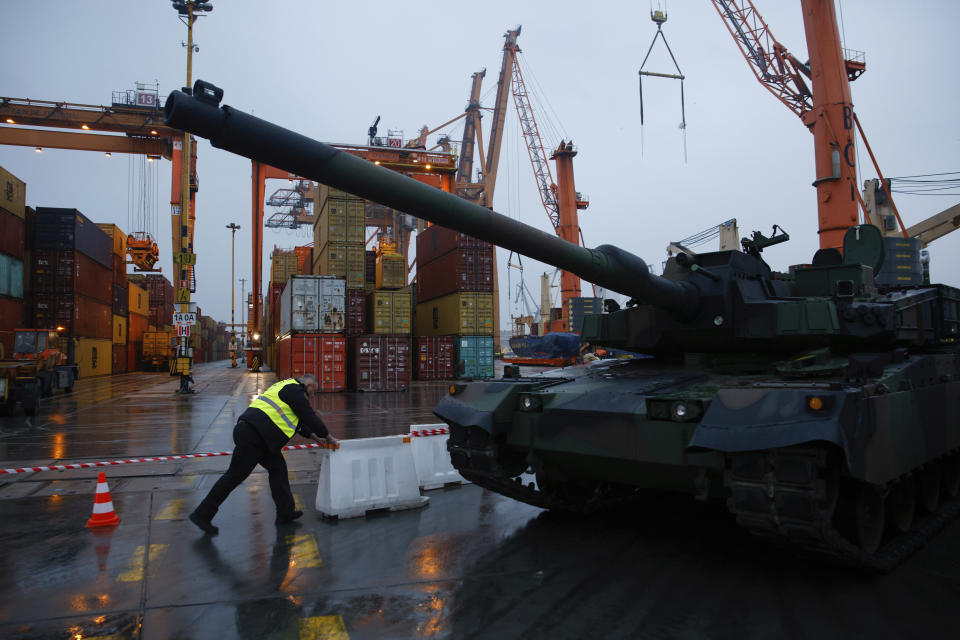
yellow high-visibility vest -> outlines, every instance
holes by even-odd
[[[292,438],[299,423],[299,419],[289,405],[280,399],[279,394],[284,387],[295,384],[301,384],[295,379],[286,379],[272,385],[251,403],[250,407],[263,411],[270,419],[288,438]]]

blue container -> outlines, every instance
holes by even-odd
[[[17,299],[23,299],[24,295],[24,273],[23,262],[11,256],[4,254],[0,254],[0,295],[6,296]]]
[[[83,253],[102,265],[112,269],[112,265],[113,239],[79,211],[71,208],[37,207],[34,228],[34,247],[38,249],[71,250]]]
[[[456,369],[458,378],[492,378],[494,374],[494,353],[492,336],[459,336],[456,340],[456,356],[457,362]]]

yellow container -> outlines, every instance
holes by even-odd
[[[411,297],[409,291],[376,291],[367,295],[367,311],[371,332],[377,334],[411,334]]]
[[[126,252],[126,234],[122,231],[116,225],[107,223],[97,223],[97,226],[109,236],[111,236],[113,243],[113,253],[124,259]]]
[[[312,274],[334,276],[346,279],[346,288],[360,289],[364,288],[364,282],[366,259],[364,246],[360,244],[356,245],[340,243],[330,243],[322,248],[313,266]]]
[[[113,326],[112,343],[118,345],[125,345],[128,341],[128,318],[123,316],[113,315]]]
[[[405,259],[402,254],[396,253],[386,253],[377,256],[376,261],[376,272],[375,281],[377,289],[398,289],[406,286],[407,267]]]
[[[298,261],[295,253],[292,252],[288,253],[274,253],[271,257],[271,283],[285,283],[289,280],[290,276],[298,274]]]
[[[78,370],[78,378],[85,378],[112,374],[113,347],[111,340],[90,338],[76,338],[74,355]]]
[[[318,184],[314,192],[314,212],[321,211],[328,199],[333,198],[347,200],[356,200],[364,202],[363,198],[323,184]]]
[[[416,327],[417,335],[427,336],[442,335],[493,335],[493,293],[456,293],[416,305]]]
[[[5,210],[22,219],[25,217],[25,192],[26,186],[24,182],[0,166],[0,208]]]
[[[314,227],[314,247],[322,247],[329,243],[340,243],[361,244],[365,243],[365,201],[357,199],[333,198],[328,198],[325,204],[320,209],[314,209],[320,213],[315,216]]]
[[[143,338],[143,346],[142,350],[144,359],[152,358],[165,361],[173,355],[173,350],[171,341],[174,336],[174,332],[165,330],[151,330],[145,332]]]
[[[146,290],[130,282],[128,285],[128,312],[138,314],[142,316],[149,316],[149,296]]]

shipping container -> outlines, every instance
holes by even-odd
[[[173,286],[167,278],[160,274],[130,274],[128,277],[131,282],[136,284],[147,291],[149,311],[148,315],[149,323],[154,326],[162,326],[171,324],[174,311],[174,293]]]
[[[25,217],[25,196],[26,186],[24,182],[2,167],[0,167],[0,208],[8,212],[21,219]]]
[[[283,335],[293,332],[313,333],[318,332],[343,332],[345,328],[345,287],[343,279],[339,278],[312,275],[306,276],[297,275],[290,278],[281,294],[275,335]]]
[[[367,317],[366,294],[363,290],[355,289],[347,289],[345,293],[346,319],[346,335],[359,335],[367,332]]]
[[[375,283],[377,289],[398,289],[406,286],[407,266],[406,261],[403,255],[398,253],[384,253],[376,257],[375,272]]]
[[[6,254],[23,261],[26,243],[25,226],[25,220],[23,216],[17,216],[0,208],[0,253]],[[0,202],[3,202],[3,196],[0,192]]]
[[[11,298],[22,300],[24,297],[24,266],[22,261],[12,256],[0,254],[0,296],[5,296]]]
[[[112,374],[116,375],[117,374],[126,373],[131,370],[129,367],[129,354],[127,344],[114,344],[112,352]]]
[[[128,341],[126,346],[127,350],[127,368],[128,372],[139,371],[142,367],[142,357],[143,343],[140,341]]]
[[[128,341],[138,342],[142,342],[144,333],[147,331],[148,325],[148,320],[147,316],[142,315],[135,313],[130,313],[127,318],[128,320]]]
[[[466,234],[460,233],[444,227],[432,225],[417,235],[416,252],[416,259],[418,268],[456,249],[474,249],[487,248],[491,246],[487,243]]]
[[[584,315],[593,315],[603,313],[603,299],[599,297],[573,297],[568,300],[568,331],[575,333],[581,333]]]
[[[65,251],[76,251],[90,257],[103,266],[112,268],[113,243],[110,237],[101,230],[98,226],[76,209],[64,208],[37,207],[36,212],[36,220],[34,228],[34,245],[36,249],[47,249]]]
[[[274,248],[271,258],[271,283],[278,283],[283,284],[292,276],[298,274],[298,259],[295,253]]]
[[[379,334],[411,334],[411,302],[409,289],[400,291],[376,291],[367,295],[367,316],[370,333]]]
[[[315,260],[312,270],[314,274],[332,276],[345,279],[347,288],[362,289],[364,285],[366,256],[363,244],[353,245],[338,243],[329,243],[322,248]]]
[[[112,260],[113,264],[112,269],[112,277],[113,283],[125,289],[129,286],[129,282],[127,278],[125,258],[114,253]]]
[[[457,342],[456,360],[457,378],[492,378],[494,374],[494,359],[493,338],[489,336],[459,336]]]
[[[105,339],[83,337],[75,340],[74,351],[74,360],[78,367],[78,378],[86,378],[111,374],[113,358],[113,344],[109,338]]]
[[[455,336],[421,336],[414,338],[414,364],[415,378],[422,381],[429,380],[444,380],[453,379],[456,373]]]
[[[33,297],[33,312],[35,327],[53,329],[64,327],[66,333],[74,337],[93,338],[111,340],[113,328],[111,306],[86,296],[36,292]]]
[[[471,293],[453,294],[425,302],[418,303],[416,307],[416,327],[418,335],[493,335],[493,293]]]
[[[302,275],[310,275],[310,271],[312,264],[312,246],[298,246],[294,247],[294,252],[297,257],[297,274]]]
[[[32,325],[24,324],[25,316],[25,304],[23,300],[16,299],[0,296],[0,359],[12,357],[12,353],[14,342],[14,330],[20,328],[28,328]]]
[[[143,333],[142,352],[142,357],[144,365],[154,368],[159,364],[162,368],[173,355],[176,336],[175,331],[165,330],[149,330]]]
[[[127,317],[118,315],[113,315],[112,319],[113,329],[112,340],[114,345],[122,345],[127,343],[128,337],[128,321]]]
[[[456,249],[445,254],[427,264],[418,264],[417,287],[419,301],[424,302],[457,292],[493,292],[493,252],[491,247],[480,249],[473,248],[463,249]]]
[[[365,201],[361,199],[333,198],[328,198],[325,204],[318,209],[314,209],[314,246],[321,248],[330,243],[358,244],[362,246],[366,242],[365,231]]]
[[[106,234],[111,238],[112,248],[113,254],[120,257],[121,259],[125,259],[126,251],[126,234],[122,231],[116,225],[108,223],[96,223],[97,227],[101,229]]]
[[[129,297],[127,288],[121,286],[116,284],[112,284],[113,293],[112,300],[113,314],[126,317],[130,311],[128,309]]]
[[[365,250],[365,284],[372,284],[375,288],[376,278],[376,263],[377,255],[375,250]]]
[[[359,197],[336,188],[321,184],[317,184],[317,187],[314,193],[314,205],[313,209],[315,214],[323,208],[329,198],[365,201]]]
[[[138,314],[145,317],[149,315],[149,297],[146,290],[139,286],[133,283],[129,283],[127,288],[128,294],[128,314]]]
[[[30,207],[25,207],[25,225],[24,236],[26,243],[23,254],[24,270],[24,290],[25,298],[29,298],[32,293],[33,287],[32,268],[35,249],[32,245],[32,240],[34,237],[34,230],[36,218],[36,213],[34,209]]]
[[[304,374],[312,374],[318,379],[318,392],[338,392],[346,389],[347,375],[347,340],[343,335],[321,333],[309,334],[300,333],[284,336],[274,345],[276,362],[276,371],[279,379],[296,378]]]
[[[86,296],[109,305],[113,304],[112,276],[110,270],[84,254],[75,251],[63,250],[36,249],[33,253],[32,278],[34,291],[38,294],[70,296],[76,294]]]
[[[362,391],[401,391],[409,388],[410,378],[410,338],[406,335],[371,335],[367,334],[348,338],[350,365],[350,389]]]

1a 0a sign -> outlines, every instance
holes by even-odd
[[[173,315],[173,324],[178,325],[192,325],[196,324],[196,312],[175,312]]]

